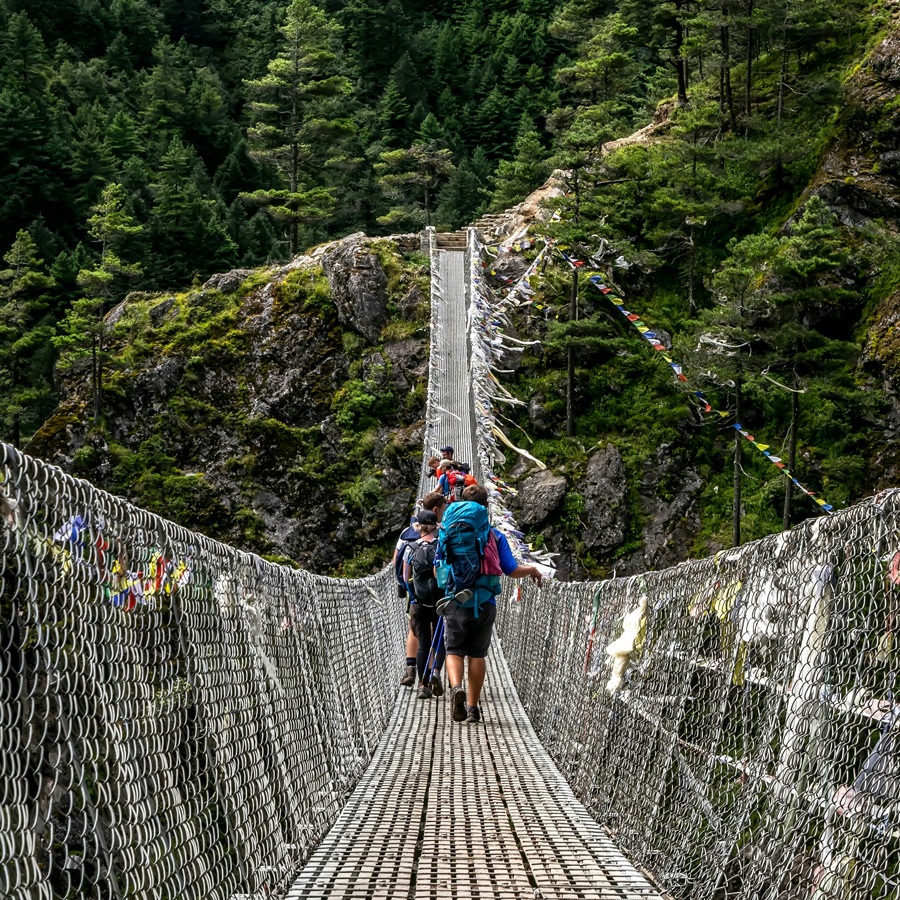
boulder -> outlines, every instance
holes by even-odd
[[[496,277],[503,279],[510,279],[513,281],[518,281],[528,269],[529,264],[520,253],[499,253],[491,268],[496,273]]]
[[[413,284],[400,300],[397,301],[397,307],[399,314],[405,318],[413,318],[418,308],[428,303],[428,299],[418,285]]]
[[[252,269],[238,269],[225,273],[215,274],[209,278],[202,288],[218,290],[221,294],[229,294],[236,291],[252,273]]]
[[[399,390],[404,391],[412,390],[419,381],[424,380],[427,376],[427,362],[426,345],[424,340],[415,338],[408,338],[400,341],[390,343],[385,345],[384,352],[390,362],[390,374],[393,385]]]
[[[608,444],[591,456],[588,462],[586,473],[580,484],[580,492],[585,502],[583,542],[588,550],[610,551],[624,543],[626,532],[626,510],[627,488],[625,469],[620,453],[613,445]]]
[[[377,256],[361,244],[365,236],[359,232],[333,244],[322,255],[322,265],[330,286],[332,298],[336,306],[339,322],[352,328],[371,342],[376,342],[385,323],[388,297],[386,275]]]
[[[533,427],[541,434],[545,431],[547,424],[547,415],[543,400],[539,395],[533,395],[529,400],[527,408],[529,419]]]
[[[166,315],[176,304],[176,298],[170,296],[151,308],[149,311],[149,316],[151,321],[154,326],[158,326],[162,322]]]
[[[872,54],[869,62],[869,66],[876,77],[879,81],[893,86],[900,85],[900,35],[895,33],[889,35]]]
[[[565,477],[554,475],[548,471],[541,471],[525,480],[520,487],[517,499],[518,513],[518,524],[525,526],[533,526],[538,525],[547,519],[549,515],[557,509],[566,491],[567,485]]]

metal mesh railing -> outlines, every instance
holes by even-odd
[[[264,897],[281,894],[332,822],[366,767],[383,730],[396,693],[396,660],[406,628],[389,569],[361,581],[340,581],[277,566],[185,530],[0,444],[0,626],[2,678],[0,745],[0,895],[5,898],[219,898]]]
[[[177,527],[0,444],[0,767],[0,898],[259,898],[280,896],[328,828],[372,756],[396,694],[396,663],[406,628],[390,569],[362,581],[338,581],[273,565]],[[542,591],[507,584],[500,605],[499,635],[520,693],[541,738],[582,801],[631,857],[678,898],[863,898],[900,900],[900,713],[896,640],[900,583],[900,491],[705,561],[598,585],[546,582]],[[429,400],[429,443],[453,440],[466,455],[485,445],[462,412],[468,398],[463,254],[436,253],[437,302]],[[475,420],[482,432],[492,420],[486,413]]]
[[[542,591],[513,588],[500,610],[503,647],[521,697],[542,740],[590,812],[603,823],[633,862],[644,866],[678,898],[897,898],[900,894],[900,705],[896,635],[900,597],[900,491],[892,491],[872,501],[712,558],[653,573],[600,583],[546,583]]]

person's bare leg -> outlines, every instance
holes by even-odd
[[[478,706],[479,701],[485,678],[486,670],[486,660],[483,658],[473,658],[469,658],[467,693],[467,702],[469,706]],[[448,657],[448,670],[450,657]]]
[[[407,636],[406,643],[406,658],[413,658],[417,655],[418,647],[418,641],[410,625]]]
[[[446,669],[451,687],[460,686],[462,685],[464,670],[464,657],[448,654],[446,657]]]

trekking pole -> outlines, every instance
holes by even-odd
[[[436,666],[437,657],[439,653],[444,631],[444,618],[440,617],[434,634],[424,675],[425,684],[429,684],[433,677]]]

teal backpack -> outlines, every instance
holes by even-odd
[[[470,501],[458,501],[449,505],[443,516],[438,536],[438,541],[442,563],[438,573],[438,582],[444,589],[448,597],[464,590],[472,591],[472,599],[460,605],[464,607],[474,607],[477,618],[480,603],[487,602],[501,590],[498,576],[482,574],[482,562],[491,533],[487,509],[480,504]]]

